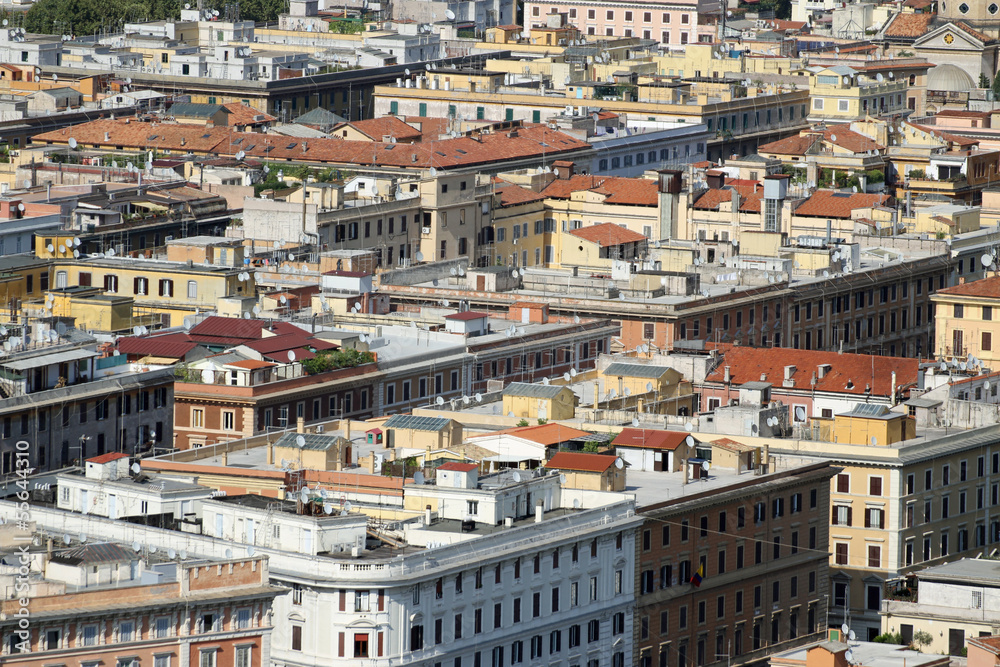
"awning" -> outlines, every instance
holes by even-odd
[[[58,353],[48,354],[43,354],[25,359],[14,360],[7,362],[0,362],[0,366],[7,369],[15,371],[19,371],[42,367],[62,363],[66,363],[99,356],[96,351],[81,349],[76,349]]]

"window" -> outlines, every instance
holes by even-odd
[[[876,496],[880,497],[882,494],[882,478],[880,477],[874,476],[869,478],[869,496]]]
[[[197,299],[198,295],[198,286],[197,281],[193,280],[189,280],[187,284],[187,299]]]
[[[234,667],[251,667],[251,656],[252,646],[247,646],[237,646],[235,650],[235,654]]]
[[[202,649],[200,653],[199,667],[216,667],[217,650],[213,648],[214,649]]]

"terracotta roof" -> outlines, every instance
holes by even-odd
[[[927,32],[932,21],[936,18],[936,14],[930,13],[899,13],[894,18],[884,32],[885,37],[916,38],[922,36]]]
[[[128,458],[127,454],[116,452],[108,453],[85,460],[89,463],[104,464],[124,458]]]
[[[690,164],[693,169],[704,169],[713,167],[714,163],[707,161],[702,161]]]
[[[727,185],[726,187],[706,190],[693,204],[693,208],[704,210],[717,210],[722,202],[731,200],[734,189],[740,195],[739,210],[745,212],[760,212],[763,195],[763,186],[758,185],[750,187],[739,185]]]
[[[263,320],[235,318],[216,316],[210,316],[190,329],[190,336],[211,337],[215,336],[231,338],[240,338],[252,340],[261,338],[263,330],[268,327],[268,323]]]
[[[985,44],[994,42],[995,40],[987,35],[977,30],[976,30],[966,23],[961,21],[957,21],[952,24]]]
[[[906,7],[917,9],[921,9],[925,8],[934,4],[935,0],[904,0],[906,1],[902,4]]]
[[[897,388],[916,383],[919,359],[784,348],[756,348],[724,345],[719,348],[725,353],[719,364],[706,378],[706,383],[724,383],[725,367],[729,367],[731,384],[735,386],[747,382],[760,380],[762,376],[773,385],[773,391],[781,391],[786,366],[795,366],[792,378],[796,389],[843,393],[864,396],[866,387],[870,385],[873,396],[890,396],[892,386],[892,372],[896,373]],[[830,365],[823,378],[819,378],[818,367],[824,364]],[[810,384],[814,373],[817,379],[815,385]],[[848,380],[853,385],[848,389]]]
[[[961,110],[959,109],[945,109],[937,112],[935,116],[946,117],[979,118],[989,117],[993,112],[988,111]]]
[[[157,336],[125,337],[117,339],[117,349],[121,354],[132,355],[151,355],[179,359],[185,357],[188,352],[197,347],[198,343],[190,338],[186,333],[172,333]]]
[[[483,312],[471,311],[460,312],[454,313],[444,316],[444,319],[459,321],[467,321],[487,318],[488,314]]]
[[[854,153],[861,153],[870,150],[884,150],[885,146],[880,145],[875,141],[867,136],[849,129],[847,126],[836,126],[828,128],[824,131],[824,140]],[[835,135],[837,141],[832,141]]]
[[[631,428],[625,428],[611,443],[616,446],[641,448],[674,450],[684,442],[688,434],[681,431],[674,431]]]
[[[855,193],[843,192],[832,190],[817,190],[796,208],[792,215],[849,219],[853,210],[868,208],[883,204],[891,199],[889,195],[881,194]]]
[[[571,440],[575,438],[587,436],[591,433],[557,423],[545,423],[547,424],[512,428],[494,432],[494,434],[507,434],[528,440],[544,446],[550,446]]]
[[[347,125],[377,141],[381,141],[384,136],[391,136],[401,140],[409,140],[418,141],[422,137],[422,133],[396,116],[390,115],[382,117],[351,122],[335,127],[331,133]]]
[[[907,124],[928,133],[933,133],[946,141],[962,146],[973,146],[979,144],[979,140],[958,135],[943,131],[934,126],[925,126],[912,123]]]
[[[535,201],[541,201],[545,199],[544,195],[514,184],[506,184],[496,188],[495,192],[501,196],[501,207],[518,205]]]
[[[602,473],[615,464],[618,457],[593,453],[558,452],[545,464],[545,468],[584,472]]]
[[[230,126],[243,125],[251,125],[275,121],[277,118],[269,114],[267,114],[245,104],[237,102],[232,102],[221,105],[229,112],[227,121]]]
[[[820,138],[814,134],[804,134],[790,137],[766,144],[760,145],[757,150],[758,154],[775,154],[803,156]]]
[[[580,238],[597,244],[601,247],[605,247],[648,240],[643,235],[611,223],[602,223],[587,227],[571,230],[570,234]]]
[[[475,463],[469,463],[449,462],[437,467],[437,471],[443,471],[470,472],[477,469],[478,465]]]
[[[650,179],[600,176],[579,174],[567,179],[557,179],[553,181],[541,191],[545,197],[557,199],[570,199],[573,192],[588,190],[601,191],[607,195],[606,203],[626,205],[657,206],[659,201],[657,181]]]
[[[419,169],[426,168],[458,168],[545,156],[552,158],[590,149],[590,145],[565,133],[551,130],[541,124],[517,128],[516,136],[509,136],[509,132],[498,132],[413,144],[400,144],[327,138],[302,139],[255,133],[235,133],[228,127],[205,127],[200,125],[152,123],[129,119],[102,119],[36,135],[32,140],[41,143],[66,144],[71,136],[83,147],[100,146],[120,146],[124,149],[158,150],[223,155],[234,155],[241,150],[250,158]]]
[[[992,276],[985,278],[965,283],[942,289],[937,290],[937,294],[960,296],[966,296],[992,298],[1000,298],[1000,276]]]

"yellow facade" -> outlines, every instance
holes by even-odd
[[[837,415],[832,419],[813,419],[814,424],[818,424],[820,431],[820,441],[884,447],[915,437],[915,421],[903,413],[891,413],[882,417],[867,417],[854,414]]]
[[[934,304],[936,357],[943,359],[965,360],[970,354],[981,360],[983,367],[1000,368],[1000,352],[996,350],[1000,343],[1000,296],[979,296],[962,293],[968,284],[939,291],[929,297]],[[1000,278],[993,276],[978,282],[989,288],[985,283],[1000,284]]]
[[[810,108],[809,119],[823,119],[833,121],[848,121],[865,118],[869,114],[878,114],[904,111],[906,107],[907,82],[886,79],[878,83],[845,67],[823,68],[809,75]]]
[[[503,395],[503,413],[508,416],[512,413],[515,418],[556,420],[573,419],[578,400],[573,391],[566,386],[553,398],[544,398],[532,396],[523,396]]]
[[[939,238],[944,238],[979,230],[981,226],[980,221],[980,207],[961,207],[961,210],[947,211],[938,210],[942,207],[935,206],[928,208],[916,210],[914,216],[908,218],[903,216],[902,221],[906,226],[909,233],[922,234],[929,234]]]

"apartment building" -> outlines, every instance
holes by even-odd
[[[580,32],[587,35],[636,37],[646,40],[654,40],[666,45],[670,44],[679,45],[716,41],[719,13],[718,4],[707,0],[685,0],[681,2],[645,2],[634,7],[617,6],[613,7],[585,0],[552,3],[530,0],[524,7],[524,24],[534,25],[545,21],[545,17],[554,13],[563,13]]]
[[[825,631],[828,590],[829,480],[838,470],[824,461],[775,471],[768,468],[740,472],[714,464],[706,479],[688,479],[687,472],[659,473],[657,486],[670,488],[669,500],[638,508],[645,521],[637,535],[638,599],[634,640],[638,648],[638,666],[737,665],[755,663],[775,651],[814,640]],[[705,443],[714,453],[717,446]]]
[[[882,622],[879,615],[886,583],[926,567],[961,558],[988,554],[1000,540],[1000,518],[995,511],[1000,502],[1000,450],[994,444],[1000,427],[992,426],[956,432],[933,429],[888,438],[887,424],[903,414],[886,412],[886,407],[860,404],[847,415],[834,415],[834,420],[870,421],[864,428],[855,423],[848,429],[838,429],[837,441],[798,440],[792,441],[770,440],[770,453],[778,459],[778,468],[820,458],[843,469],[831,481],[829,623],[835,626],[848,621],[861,638],[872,638],[881,632]],[[872,440],[867,437],[881,430]]]
[[[907,81],[888,77],[879,72],[860,72],[846,65],[825,66],[814,66],[809,76],[811,105],[809,115],[810,122],[827,122],[860,120],[869,117],[899,117],[908,113]]]
[[[5,398],[0,399],[0,465],[5,474],[14,473],[16,465],[16,443],[24,441],[31,445],[29,461],[32,467],[42,471],[61,468],[75,460],[80,461],[94,455],[115,452],[142,453],[160,443],[172,441],[173,374],[166,370],[141,371],[128,365],[125,358],[101,356],[92,337],[73,328],[61,333],[37,323],[27,326],[10,326],[5,342],[13,348],[2,359],[2,391]]]
[[[998,332],[993,324],[993,308],[1000,305],[1000,276],[987,276],[981,279],[964,281],[957,285],[938,291],[931,299],[934,307],[935,337],[933,353],[940,359],[966,361],[970,356],[980,360],[983,366],[997,369],[1000,358],[993,350],[993,335]]]
[[[121,544],[84,542],[65,546],[50,554],[34,551],[28,555],[30,574],[28,579],[31,619],[23,637],[19,631],[20,599],[4,600],[1,627],[5,639],[0,653],[5,663],[36,667],[53,664],[176,665],[190,664],[265,667],[270,664],[273,600],[282,590],[270,585],[267,558],[242,558],[208,561],[173,557],[158,562]],[[12,588],[17,573],[4,572],[1,576]]]
[[[355,534],[361,542],[325,542],[304,550],[298,518],[288,523],[296,543],[287,542],[282,517],[325,514],[323,500],[310,492],[307,502],[261,505],[260,512],[273,514],[271,530],[238,530],[234,539],[174,532],[37,507],[31,518],[41,527],[60,525],[75,535],[86,520],[89,539],[111,539],[127,530],[129,538],[158,550],[183,549],[190,555],[223,562],[211,568],[228,566],[224,553],[251,547],[269,557],[270,582],[287,587],[288,593],[275,599],[271,664],[294,666],[317,664],[354,665],[363,660],[381,664],[515,664],[530,660],[563,666],[587,663],[623,667],[635,662],[629,640],[633,635],[635,532],[642,520],[635,515],[634,501],[622,494],[560,488],[559,474],[522,472],[516,479],[510,472],[480,478],[473,472],[455,472],[462,477],[448,485],[415,485],[413,501],[422,507],[390,533],[381,533],[393,543],[367,540],[367,520],[358,510],[377,516],[387,508],[359,503],[344,516],[318,518],[320,524],[340,525],[340,538]],[[228,501],[230,514],[242,520],[235,497]],[[12,503],[2,502],[0,513],[14,512]],[[438,507],[426,516],[423,505]],[[231,529],[223,517],[223,532]]]

